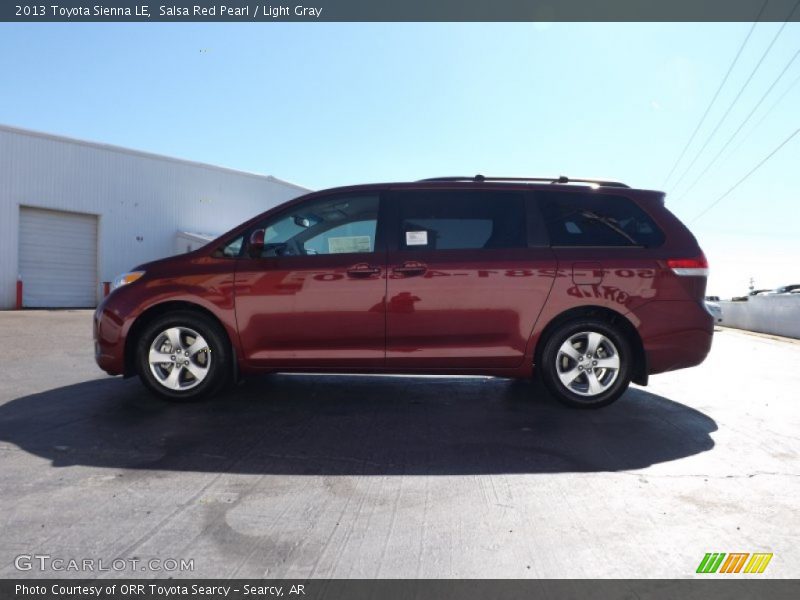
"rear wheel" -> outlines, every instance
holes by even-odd
[[[540,357],[540,363],[537,367],[547,388],[565,405],[582,408],[597,408],[608,405],[618,399],[628,388],[632,374],[632,359],[631,347],[624,335],[612,324],[600,320],[580,319],[560,326],[548,336]]]
[[[213,394],[220,390],[229,377],[230,350],[226,334],[215,321],[204,315],[189,311],[179,311],[161,316],[146,326],[139,337],[136,346],[136,357],[138,372],[144,385],[158,396],[171,401],[193,401]]]

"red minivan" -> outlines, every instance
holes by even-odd
[[[213,394],[244,374],[272,372],[309,372],[486,375],[517,378],[530,377],[535,369],[551,392],[562,402],[576,407],[601,407],[621,397],[631,381],[644,385],[651,374],[698,365],[710,350],[714,321],[703,305],[708,264],[692,233],[664,207],[664,194],[600,180],[475,177],[438,178],[408,183],[359,185],[315,192],[270,209],[194,252],[145,264],[117,278],[113,292],[100,304],[93,319],[97,364],[111,375],[139,376],[149,389],[168,400],[189,400]]]

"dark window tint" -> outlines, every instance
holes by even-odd
[[[548,230],[551,246],[640,246],[651,247],[660,245],[663,241],[663,234],[647,214],[632,201],[625,197],[595,193],[539,192],[536,197]]]
[[[522,194],[505,192],[476,192],[466,190],[462,191],[418,191],[398,193],[401,228],[401,249],[432,249],[447,250],[454,249],[509,248],[526,246],[526,225]]]

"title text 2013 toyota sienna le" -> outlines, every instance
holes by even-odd
[[[315,192],[273,208],[193,252],[142,265],[117,279],[114,290],[95,311],[96,362],[109,374],[138,375],[150,390],[170,400],[187,400],[215,393],[240,374],[263,372],[344,372],[426,374],[477,374],[523,378],[536,370],[550,391],[561,401],[577,407],[600,407],[616,400],[632,381],[644,385],[651,374],[698,365],[710,350],[714,321],[703,305],[708,264],[692,233],[664,207],[664,194],[598,180],[475,177],[440,178],[409,183],[362,185]]]

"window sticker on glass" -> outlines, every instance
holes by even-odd
[[[428,244],[428,231],[407,231],[405,235],[406,235],[406,246],[424,245]]]
[[[346,253],[356,253],[371,252],[371,236],[343,236],[341,237],[334,237],[328,238],[328,252],[331,254]]]

